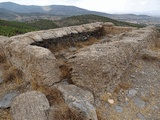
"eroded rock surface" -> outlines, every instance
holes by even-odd
[[[48,115],[47,117],[47,111],[50,107],[49,103],[47,99],[44,94],[36,91],[30,91],[32,92],[28,92],[21,94],[14,99],[12,103],[11,108],[12,115],[14,120],[47,120],[48,118],[47,119]]]
[[[14,98],[15,97],[19,94],[16,92],[11,92],[6,94],[1,98],[0,103],[0,108],[5,109],[5,108],[9,108],[11,105],[11,103]]]
[[[74,85],[58,85],[58,87],[57,88],[62,92],[64,99],[68,106],[71,111],[71,112],[75,113],[85,120],[97,120],[97,115],[95,109],[93,105],[94,101],[94,98],[92,93],[86,90],[84,90]]]

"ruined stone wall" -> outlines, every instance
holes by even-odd
[[[72,80],[75,85],[80,86],[84,88],[86,88],[92,91],[97,96],[98,96],[106,90],[107,90],[108,83],[112,81],[112,83],[117,80],[121,78],[124,73],[125,73],[129,66],[136,57],[137,55],[141,50],[145,48],[150,47],[155,44],[154,38],[157,36],[157,32],[155,28],[147,27],[145,28],[138,29],[127,33],[122,34],[119,41],[101,44],[96,44],[83,49],[78,53],[74,55],[74,57],[71,56],[69,61],[72,65]]]
[[[126,31],[130,31],[136,28],[122,27],[117,27],[110,23],[106,23],[98,22],[96,23],[86,24],[78,26],[67,27],[48,30],[43,31],[39,31],[27,33],[23,35],[14,36],[10,38],[5,37],[1,37],[0,43],[1,49],[5,54],[10,63],[17,68],[21,70],[24,74],[24,79],[27,81],[32,81],[34,80],[38,82],[49,86],[55,83],[60,81],[60,72],[59,67],[57,64],[57,60],[53,54],[47,49],[45,49],[49,44],[53,44],[57,42],[72,41],[87,39],[89,37],[93,35],[101,35],[102,29],[108,34],[111,33],[120,33]],[[143,46],[147,46],[149,41],[153,41],[150,39],[155,36],[153,28],[143,28],[145,29],[135,30],[126,34],[122,34],[121,39],[123,39],[119,42],[94,45],[84,50],[86,52],[81,52],[76,55],[81,57],[80,58],[76,57],[75,61],[79,64],[73,64],[73,73],[76,72],[81,73],[81,71],[86,71],[82,75],[77,77],[76,79],[74,78],[75,74],[73,74],[73,80],[75,84],[79,85],[78,81],[83,83],[79,84],[82,85],[86,83],[81,81],[91,78],[95,76],[95,81],[98,79],[106,78],[108,79],[103,81],[110,81],[113,75],[115,77],[120,77],[123,72],[121,71],[125,71],[128,65],[134,57],[135,53]],[[96,66],[91,64],[92,62],[97,64]],[[97,74],[102,71],[104,67],[104,72]],[[92,75],[95,71],[96,74]],[[103,63],[101,61],[107,61]],[[88,71],[85,69],[91,69]],[[101,69],[99,72],[99,67]],[[90,64],[89,66],[86,64]],[[92,73],[88,72],[91,71]]]
[[[95,108],[103,106],[102,102],[99,103],[100,96],[106,92],[110,82],[114,83],[123,76],[124,73],[128,70],[129,66],[136,58],[141,51],[143,49],[157,45],[159,47],[159,40],[154,41],[158,33],[154,27],[148,27],[139,29],[126,27],[117,27],[110,23],[92,23],[90,24],[54,29],[42,31],[31,32],[23,35],[15,36],[10,38],[6,37],[0,37],[0,49],[5,55],[8,61],[15,67],[23,72],[23,80],[31,82],[34,81],[39,84],[43,85],[40,88],[44,87],[42,90],[43,91],[39,90],[30,92],[22,93],[26,90],[19,92],[23,94],[16,97],[11,104],[12,117],[18,120],[22,118],[22,116],[28,120],[35,119],[49,120],[55,118],[55,120],[59,120],[63,118],[65,113],[68,115],[68,110],[75,114],[75,119],[80,116],[84,120],[98,120],[97,114]],[[107,34],[119,34],[116,40],[106,41],[101,42],[88,46],[78,50],[73,54],[66,57],[68,63],[71,68],[71,79],[72,85],[67,81],[61,81],[60,77],[61,73],[59,68],[58,61],[55,57],[53,53],[47,49],[50,44],[53,44],[70,41],[68,42],[87,40],[88,37],[96,35],[97,36],[102,35],[101,32]],[[21,88],[31,91],[27,85]],[[66,103],[67,105],[67,111],[64,110]],[[51,101],[56,103],[56,104],[49,104]],[[57,104],[57,101],[61,101],[62,103]],[[101,113],[108,113],[105,110]],[[18,86],[15,90],[19,91]],[[37,91],[45,92],[43,94]],[[108,36],[103,38],[109,39]],[[58,115],[62,113],[62,117]],[[7,87],[10,87],[9,83]],[[45,89],[46,85],[48,89]],[[6,100],[5,96],[4,98],[5,102]],[[10,105],[6,107],[7,109]],[[115,37],[111,38],[114,39]]]
[[[114,25],[110,23],[111,24],[107,24],[103,25],[103,29],[106,34],[114,34],[112,35],[119,34],[125,32],[129,32],[129,31],[137,29],[138,28],[132,27],[126,27],[118,26],[114,26]]]
[[[85,37],[92,34],[96,31],[102,28],[103,23],[98,23],[84,24],[84,25],[68,27],[41,31],[32,32],[24,34],[25,35],[20,35],[9,38],[5,37],[1,37],[0,39],[1,51],[5,51],[4,52],[9,62],[24,73],[24,80],[29,81],[35,81],[39,83],[40,84],[48,85],[49,86],[55,83],[60,81],[60,74],[59,67],[57,64],[57,60],[55,57],[49,50],[42,47],[36,46],[32,46],[31,44],[37,45],[36,43],[42,42],[43,44],[45,43],[49,44],[50,43],[55,43],[60,41],[57,41],[61,39],[60,38],[65,38],[65,36],[71,36],[72,39],[74,35],[83,34],[85,34],[84,38]],[[55,39],[58,38],[59,38],[59,39]]]

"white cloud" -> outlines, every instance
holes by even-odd
[[[40,5],[42,6],[54,4],[61,5],[72,5],[87,9],[97,11],[113,13],[124,13],[137,12],[157,10],[160,10],[159,4],[160,6],[160,0],[10,0],[11,2],[15,2],[20,4],[31,5]],[[0,0],[0,2],[5,2],[8,0]]]

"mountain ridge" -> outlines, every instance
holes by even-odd
[[[0,8],[6,9],[2,11],[1,11],[0,15],[1,13],[0,19],[8,20],[21,21],[21,22],[30,21],[38,19],[39,19],[58,20],[64,17],[67,17],[79,15],[92,14],[107,17],[114,19],[132,23],[140,24],[155,25],[159,25],[160,23],[160,18],[153,17],[146,15],[125,14],[111,14],[100,12],[92,11],[85,9],[73,6],[59,5],[48,5],[44,6],[28,5],[22,5],[11,2],[3,2],[1,3],[0,4]],[[12,11],[10,12],[4,12],[6,11]]]

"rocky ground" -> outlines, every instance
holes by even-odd
[[[141,56],[136,59],[136,61],[131,64],[130,68],[120,80],[119,83],[110,85],[110,88],[108,88],[108,92],[104,95],[100,96],[103,98],[101,98],[105,103],[104,109],[107,109],[107,116],[109,116],[105,119],[112,120],[159,120],[160,118],[160,93],[159,95],[160,89],[160,61],[158,60],[148,58],[144,58]],[[160,49],[158,47],[156,51],[160,53]]]

